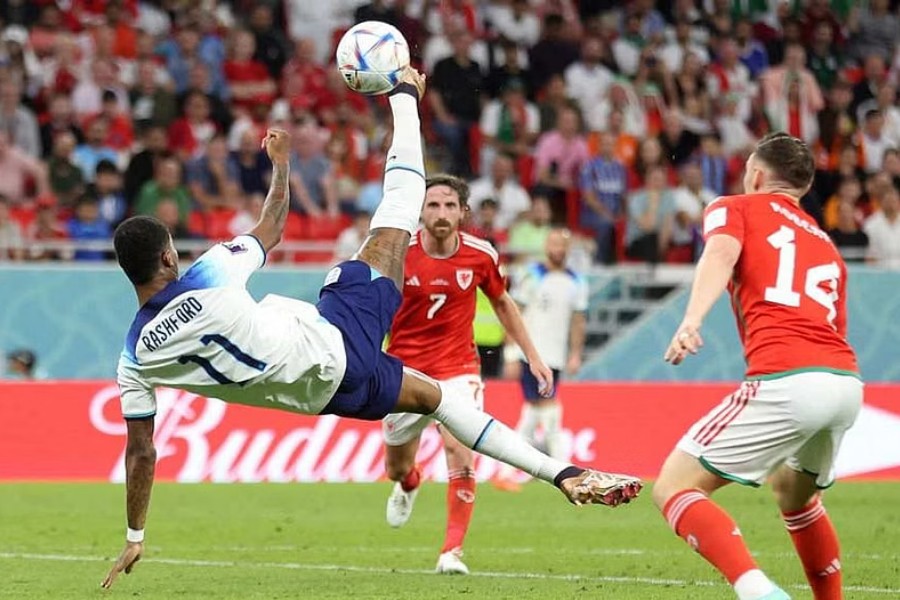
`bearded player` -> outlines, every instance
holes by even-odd
[[[177,251],[164,224],[150,217],[131,217],[117,228],[114,239],[117,260],[134,287],[140,307],[129,330],[118,368],[118,381],[127,434],[125,458],[127,523],[126,546],[101,585],[110,587],[120,572],[129,572],[143,553],[144,528],[156,462],[153,437],[156,408],[155,386],[167,386],[231,402],[279,409],[304,414],[329,414],[375,421],[394,411],[430,414],[467,446],[528,471],[558,487],[571,502],[617,505],[637,495],[641,483],[634,478],[615,477],[568,465],[535,451],[511,430],[452,393],[443,393],[441,384],[403,367],[401,360],[381,352],[382,341],[401,302],[404,262],[411,234],[417,230],[426,185],[417,105],[425,90],[424,78],[410,68],[388,98],[393,116],[393,140],[385,167],[383,198],[372,219],[369,234],[353,260],[341,263],[327,274],[317,305],[270,294],[257,303],[245,288],[250,275],[265,264],[266,253],[279,244],[287,217],[290,139],[284,131],[270,130],[263,143],[273,166],[272,183],[257,224],[249,233],[209,249],[180,277]]]
[[[442,175],[428,178],[422,217],[423,226],[412,238],[406,260],[403,302],[394,320],[387,352],[403,360],[404,364],[442,382],[445,392],[482,410],[484,386],[480,376],[480,363],[473,332],[477,288],[481,289],[491,302],[499,319],[511,338],[523,348],[531,369],[544,394],[549,394],[553,387],[553,374],[537,354],[515,303],[506,291],[505,279],[500,273],[498,253],[488,242],[458,230],[468,208],[469,187],[466,182],[454,176]],[[420,482],[420,473],[415,464],[421,433],[432,420],[422,414],[389,414],[383,421],[387,475],[395,484],[387,503],[386,516],[389,526],[400,527],[409,519]],[[463,543],[473,511],[476,485],[473,453],[443,428],[438,427],[444,443],[449,479],[447,497],[447,522],[445,539],[436,567],[437,573],[468,574],[468,568],[461,560]]]
[[[834,464],[844,433],[853,425],[862,405],[863,389],[855,355],[846,338],[847,325],[846,302],[847,271],[838,250],[798,203],[811,186],[815,168],[813,158],[804,142],[781,132],[764,137],[747,160],[743,195],[721,198],[708,205],[704,218],[705,245],[684,317],[664,356],[675,365],[702,347],[700,329],[704,318],[724,290],[728,287],[748,365],[745,380],[739,389],[699,421],[683,437],[665,463],[653,491],[654,500],[673,529],[728,579],[740,600],[778,600],[790,598],[759,569],[732,518],[709,497],[714,491],[733,481],[756,488],[769,478],[780,510],[816,600],[839,600],[842,596],[841,571],[838,537],[821,501],[821,491],[834,483]]]

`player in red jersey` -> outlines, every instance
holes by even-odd
[[[782,132],[765,136],[745,164],[744,195],[720,198],[706,208],[703,231],[708,243],[699,262],[685,315],[664,356],[675,365],[702,348],[701,322],[726,287],[730,293],[748,367],[742,386],[692,427],[666,461],[653,491],[654,500],[675,532],[725,576],[741,600],[790,598],[758,568],[732,518],[708,496],[731,481],[755,487],[770,479],[776,499],[816,600],[839,600],[842,596],[838,537],[821,502],[821,490],[834,483],[834,462],[844,433],[853,425],[862,405],[863,389],[854,352],[846,340],[846,267],[830,239],[800,207],[799,200],[811,187],[815,167],[812,155],[805,143]]]
[[[488,242],[458,230],[467,209],[468,185],[461,179],[451,176],[439,176],[428,179],[422,217],[424,227],[412,237],[405,264],[405,281],[402,304],[393,321],[387,352],[403,360],[405,364],[442,382],[445,389],[482,407],[484,386],[480,376],[480,364],[473,333],[477,289],[481,288],[491,301],[500,320],[512,339],[524,349],[532,371],[546,393],[553,388],[553,374],[534,349],[515,303],[507,293],[504,279],[499,270],[498,253]],[[409,518],[421,477],[414,463],[421,432],[431,421],[412,414],[399,413],[383,419],[387,477],[396,482],[387,504],[387,522],[394,527],[402,526]],[[463,541],[471,518],[475,496],[474,454],[442,428],[449,476],[448,496],[448,519],[445,541],[435,570],[439,573],[469,573],[461,558]]]

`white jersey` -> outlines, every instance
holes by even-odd
[[[155,386],[171,387],[235,403],[274,407],[307,414],[318,414],[334,395],[343,378],[346,366],[346,358],[341,331],[322,318],[314,305],[281,296],[269,295],[257,304],[246,289],[247,279],[265,263],[265,252],[256,237],[244,234],[227,243],[218,244],[202,255],[182,276],[155,295],[140,308],[130,328],[118,367],[118,378],[123,416],[127,418],[150,416],[156,413]]]
[[[551,271],[543,264],[532,264],[524,271],[522,278],[513,289],[511,295],[523,308],[522,314],[525,325],[538,353],[550,368],[563,370],[567,362],[571,321],[574,313],[586,311],[588,306],[588,287],[584,279],[569,269]],[[520,349],[516,348],[520,358],[524,358]]]

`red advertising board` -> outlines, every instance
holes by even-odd
[[[159,410],[156,419],[157,479],[175,481],[255,482],[260,481],[371,481],[383,478],[383,455],[380,424],[332,417],[308,417],[279,411],[231,405],[175,390],[158,389]],[[123,481],[124,422],[121,417],[117,387],[108,381],[85,382],[0,383],[0,480],[68,480]],[[723,384],[661,384],[569,383],[563,385],[565,444],[572,462],[653,478],[665,457],[687,427],[733,389]],[[838,468],[840,477],[900,478],[900,386],[868,385],[865,407],[843,446]],[[492,381],[487,388],[486,409],[508,424],[515,425],[522,397],[516,383]],[[447,477],[438,434],[431,427],[424,435],[419,457],[427,475],[440,480]],[[494,460],[480,460],[477,469],[480,478],[490,478],[498,467]]]

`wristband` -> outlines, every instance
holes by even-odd
[[[132,529],[129,527],[126,534],[126,540],[131,543],[140,543],[144,541],[144,529]]]

